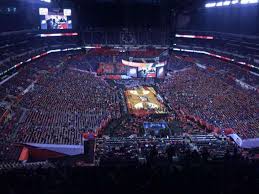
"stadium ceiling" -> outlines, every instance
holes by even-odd
[[[199,8],[204,6],[204,4],[208,1],[204,0],[73,0],[74,4],[82,6],[84,5],[91,4],[100,4],[105,3],[118,4],[116,5],[120,4],[124,6],[136,4],[144,4],[156,6],[166,6],[172,9],[177,10],[191,10]],[[52,0],[54,1],[56,0]],[[59,0],[61,1],[63,0]]]
[[[64,6],[68,5],[70,6],[72,5],[79,6],[82,8],[86,7],[89,5],[110,4],[125,6],[138,5],[138,4],[163,7],[169,9],[169,8],[176,11],[189,11],[196,10],[200,8],[204,8],[204,5],[209,1],[207,0],[47,0],[51,2],[52,3],[47,3],[41,0],[0,0],[1,1],[0,6],[3,5],[13,3],[23,3],[40,4],[45,5],[50,4],[48,5]]]

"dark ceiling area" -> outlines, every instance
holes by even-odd
[[[83,24],[86,23],[91,26],[119,27],[142,28],[140,27],[151,28],[168,28],[172,23],[172,18],[174,14],[190,13],[197,10],[203,6],[206,0],[143,0],[78,0],[56,0],[56,4],[57,3],[64,6],[69,2],[73,2],[75,8],[79,14],[79,23]]]
[[[97,4],[112,4],[118,6],[125,6],[140,5],[159,6],[165,6],[168,8],[176,10],[189,10],[196,9],[202,6],[206,1],[207,0],[86,0],[73,0],[73,3],[78,6],[83,6],[81,7]],[[65,2],[66,0],[65,1],[61,0],[56,0],[59,2]]]
[[[38,28],[39,23],[38,8],[41,7],[68,8],[73,10],[73,20],[74,28],[80,28],[82,29],[90,27],[120,28],[124,27],[141,29],[139,28],[163,28],[161,29],[169,28],[172,23],[172,13],[179,13],[177,14],[186,13],[196,10],[203,5],[206,0],[51,0],[51,3],[42,2],[39,0],[0,0],[0,7],[6,7],[3,9],[15,8],[16,10],[15,15],[11,17],[15,18],[14,21],[20,18],[24,18],[20,25],[24,28]],[[10,18],[10,13],[8,11],[7,13]]]
[[[73,5],[77,7],[79,6],[81,7],[106,4],[111,4],[117,6],[128,6],[137,5],[158,6],[165,6],[172,9],[179,10],[189,10],[196,9],[203,6],[206,1],[207,0],[51,0],[53,5],[62,6],[69,6]],[[45,3],[44,3],[39,0],[0,0],[0,5],[9,4],[21,3],[42,4],[47,4]]]
[[[0,21],[5,22],[0,31],[26,29],[39,29],[40,22],[39,9],[41,7],[64,9],[72,9],[73,23],[73,29],[77,30],[92,29],[120,29],[125,28],[137,30],[148,30],[152,29],[169,32],[177,30],[190,30],[219,31],[232,33],[255,34],[259,34],[259,29],[258,25],[253,25],[258,23],[259,13],[259,5],[222,7],[207,9],[203,6],[210,0],[54,0],[50,3],[42,2],[39,0],[0,0]],[[13,12],[9,10],[15,10]]]

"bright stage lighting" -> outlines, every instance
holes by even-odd
[[[259,0],[235,0],[229,1],[231,0],[227,0],[223,1],[215,2],[206,3],[205,6],[206,8],[219,7],[234,5],[239,4],[243,5],[250,4],[258,4],[259,2]]]
[[[249,4],[249,0],[241,0],[240,4]]]
[[[257,0],[241,0],[241,2],[239,3],[244,4],[249,4],[258,3],[259,1]]]
[[[51,0],[41,0],[42,2],[51,3]]]
[[[225,6],[229,6],[231,3],[231,1],[224,1],[223,4]]]
[[[39,8],[39,15],[48,15],[48,8]]]
[[[233,0],[231,3],[234,5],[239,3],[239,0]]]
[[[223,2],[217,2],[216,6],[219,7],[223,6]]]
[[[205,4],[205,7],[208,8],[215,7],[216,5],[216,3],[214,2],[210,3]]]
[[[63,10],[64,16],[71,16],[72,14],[71,9],[65,9]]]

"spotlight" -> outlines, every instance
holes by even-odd
[[[40,0],[40,1],[48,3],[51,3],[51,0]]]
[[[224,1],[223,4],[225,6],[229,6],[231,3],[231,1]]]
[[[240,4],[249,4],[249,1],[251,0],[241,0]]]
[[[232,0],[231,4],[232,3],[234,5],[239,3],[239,0]]]
[[[213,3],[209,3],[205,4],[205,7],[208,8],[215,7],[216,6],[216,2],[211,2]]]
[[[218,7],[219,7],[223,6],[223,2],[219,2],[215,5]]]

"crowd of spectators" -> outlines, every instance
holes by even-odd
[[[239,135],[245,138],[258,137],[259,126],[257,108],[258,110],[258,98],[256,93],[249,93],[243,89],[234,87],[225,82],[219,77],[208,73],[201,70],[197,67],[193,66],[192,68],[185,71],[177,72],[158,86],[160,94],[163,94],[174,109],[183,111],[187,115],[191,115],[204,120],[210,124],[219,128],[222,130],[224,129],[231,128]]]
[[[179,163],[175,163],[160,165],[117,165],[99,167],[65,166],[58,165],[54,167],[47,165],[39,164],[40,167],[29,166],[24,169],[15,169],[1,172],[1,188],[2,192],[7,194],[16,193],[51,193],[55,194],[64,193],[119,193],[123,192],[132,193],[157,193],[161,192],[166,193],[170,192],[185,193],[210,193],[214,194],[241,193],[257,194],[259,190],[258,185],[258,163],[249,163],[246,161],[235,157],[231,157],[222,162],[207,162],[202,159],[202,162],[192,159],[187,159]]]
[[[213,135],[188,135],[184,136],[177,136],[169,138],[120,138],[102,139],[98,139],[96,143],[96,158],[97,162],[114,162],[117,160],[131,161],[146,162],[149,160],[155,160],[159,161],[168,160],[173,161],[171,160],[177,161],[181,160],[189,156],[195,156],[197,160],[197,158],[206,157],[206,160],[214,160],[223,159],[227,155],[232,156],[238,152],[234,144],[231,142]]]
[[[181,32],[179,33],[195,34],[199,36],[203,35],[204,37],[207,33],[207,36],[211,36],[215,37],[211,40],[203,39],[199,39],[177,38],[175,41],[176,45],[180,47],[185,48],[197,50],[203,50],[217,54],[222,55],[226,57],[233,58],[237,61],[242,61],[246,62],[250,64],[256,65],[254,59],[259,58],[257,57],[258,49],[258,37],[252,36],[254,37],[242,35],[228,34],[220,33],[194,32],[196,31],[192,32]]]
[[[10,143],[10,144],[7,142],[1,142],[0,145],[0,164],[3,163],[9,163],[14,162],[12,163],[17,163],[18,160],[20,156],[21,150],[23,148],[19,147],[18,147],[14,144]]]
[[[81,45],[80,38],[76,36],[68,37],[54,37],[42,38],[38,35],[32,32],[32,33],[25,32],[18,34],[4,35],[0,36],[0,50],[1,54],[0,59],[0,74],[5,71],[17,64],[25,61],[32,57],[43,53],[49,50],[75,47]]]
[[[241,65],[240,66],[218,59],[202,55],[192,54],[191,58],[192,58],[195,63],[202,64],[206,66],[210,72],[211,73],[213,73],[226,80],[227,79],[233,79],[235,82],[235,79],[241,80],[245,83],[257,88],[259,87],[258,81],[259,79],[258,75],[251,73],[251,72],[248,68]]]
[[[25,142],[61,144],[80,144],[82,137],[82,133],[91,130],[98,131],[103,120],[120,117],[119,97],[117,91],[113,88],[112,88],[103,80],[90,73],[71,71],[67,71],[54,78],[51,77],[38,82],[34,89],[34,91],[26,96],[24,98],[21,102],[22,106],[27,110],[24,117],[20,122],[19,131],[19,140]]]
[[[93,73],[72,68],[76,66],[68,65],[74,62],[80,55],[80,53],[73,58],[69,55],[53,54],[38,60],[21,69],[16,76],[1,85],[1,89],[5,94],[1,100],[7,105],[0,109],[6,112],[8,104],[10,108],[9,117],[1,126],[3,131],[7,131],[11,134],[5,134],[1,133],[2,137],[9,137],[13,134],[13,141],[32,143],[74,144],[79,144],[82,139],[82,133],[88,130],[99,130],[107,123],[109,119],[120,117],[120,101],[118,93],[115,88],[108,85],[104,79],[98,77]],[[27,88],[31,88],[28,93],[22,94]],[[13,128],[10,130],[6,129]]]
[[[178,54],[169,56],[167,68],[169,72],[165,80],[143,79],[120,80],[110,83],[95,74],[100,63],[119,63],[122,59],[131,55],[137,57],[145,57],[157,55],[162,51],[138,51],[121,52],[117,50],[107,48],[51,54],[32,62],[21,68],[13,78],[2,84],[0,90],[1,104],[1,116],[7,112],[6,118],[2,121],[1,130],[2,128],[1,139],[15,142],[61,144],[80,144],[82,140],[82,134],[88,130],[101,131],[110,123],[104,134],[121,137],[137,136],[144,134],[143,123],[147,121],[154,122],[163,120],[170,123],[170,120],[177,120],[181,133],[196,134],[204,134],[211,132],[194,122],[181,118],[183,113],[205,121],[219,129],[222,133],[225,129],[231,128],[239,135],[244,138],[258,137],[258,115],[256,111],[258,102],[257,94],[243,90],[226,82],[226,77],[222,76],[230,73],[251,84],[256,83],[256,78],[248,73],[241,77],[243,70],[237,67],[210,58],[193,55]],[[155,87],[158,93],[162,95],[170,107],[170,111],[177,111],[177,115],[172,114],[159,118],[149,117],[135,118],[129,115],[122,115],[123,103],[123,89],[143,85],[149,85]],[[196,63],[201,63],[209,68],[203,69],[197,67]],[[214,67],[214,71],[209,70]],[[27,93],[23,92],[28,89]]]
[[[190,60],[188,56],[182,55],[178,55],[180,54],[174,55],[174,54],[169,57],[167,62],[168,66],[166,67],[170,74],[170,72],[178,71],[186,69],[190,67],[194,64],[192,60]]]
[[[18,122],[20,118],[23,114],[24,110],[19,104],[20,99],[23,93],[34,81],[38,79],[41,74],[45,72],[52,72],[58,64],[60,64],[62,58],[66,58],[66,56],[62,56],[58,54],[56,54],[51,57],[46,58],[42,58],[36,61],[34,61],[19,69],[19,71],[13,74],[11,78],[2,81],[0,87],[0,102],[1,106],[0,123],[1,121],[0,130],[1,128],[0,138],[2,142],[15,142],[16,127]]]
[[[59,164],[66,161],[45,162],[29,164],[9,164],[0,165],[1,182],[4,186],[0,188],[3,193],[63,193],[100,191],[104,193],[110,188],[116,191],[122,192],[126,189],[132,193],[142,191],[148,192],[173,190],[177,193],[188,191],[198,187],[199,192],[226,193],[236,193],[240,191],[251,193],[258,188],[258,166],[247,159],[234,143],[225,137],[211,134],[197,123],[184,118],[190,115],[195,121],[202,120],[219,129],[223,134],[226,129],[232,128],[234,132],[243,138],[253,138],[259,136],[258,92],[244,90],[235,84],[236,78],[258,89],[258,77],[250,72],[227,62],[199,55],[171,55],[168,60],[168,75],[165,80],[157,82],[153,79],[118,80],[111,84],[96,75],[99,65],[103,62],[103,69],[111,67],[108,73],[126,73],[122,68],[116,69],[115,64],[119,65],[122,59],[133,57],[141,58],[150,57],[156,57],[163,51],[159,50],[137,51],[123,51],[107,49],[92,49],[85,52],[53,54],[30,63],[18,70],[14,77],[0,85],[0,163],[17,161],[21,151],[14,143],[70,144],[77,145],[82,143],[82,134],[89,130],[99,132],[105,128],[104,137],[96,140],[96,163],[100,168],[67,167],[63,166],[59,168]],[[168,103],[170,110],[169,114],[154,116],[134,117],[130,115],[122,115],[123,98],[121,90],[142,85],[153,85]],[[62,41],[70,42],[65,38],[60,41],[56,38],[45,41],[37,41],[32,45],[30,39],[14,44],[4,41],[5,46],[0,46],[1,56],[0,61],[9,58],[0,68],[0,73],[18,62],[46,50],[36,50],[35,47],[48,46],[49,41],[53,40],[52,45],[60,45]],[[169,125],[177,121],[182,132],[173,137],[165,137],[169,134],[161,134],[165,138],[141,137],[144,133],[143,122],[154,122],[166,121]],[[147,44],[159,42],[154,40],[162,34],[158,32],[142,33],[138,36],[128,32],[124,32],[125,40],[120,38],[114,34],[108,34],[116,41],[128,42],[126,35],[134,41]],[[92,42],[105,41],[105,34],[96,32]],[[13,169],[7,172],[1,171],[1,166]],[[78,39],[71,42],[70,46],[76,46]],[[229,51],[236,52],[231,46],[224,49]],[[26,54],[17,58],[16,54]],[[204,68],[200,68],[197,64],[201,64]],[[34,52],[25,53],[30,49]],[[217,180],[222,184],[216,185]],[[174,182],[176,187],[171,186]]]

